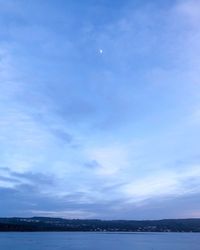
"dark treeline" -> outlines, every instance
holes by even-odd
[[[129,220],[112,220],[108,221],[102,220],[90,220],[68,219],[55,218],[41,217],[34,217],[30,218],[0,218],[0,232],[11,231],[33,231],[88,231],[97,232],[101,231],[116,232],[200,232],[200,219],[177,219],[155,220],[147,220],[143,221]]]

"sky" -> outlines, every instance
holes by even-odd
[[[0,217],[23,216],[47,216],[68,218],[129,219],[194,218],[200,217],[200,45],[200,0],[76,0],[43,0],[0,0]]]

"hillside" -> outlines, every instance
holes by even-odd
[[[200,232],[200,219],[176,219],[154,220],[146,220],[142,221],[132,220],[90,220],[68,219],[55,218],[43,217],[34,217],[30,218],[0,218],[0,231],[92,231],[96,232],[100,231],[117,232],[119,231],[124,232]]]

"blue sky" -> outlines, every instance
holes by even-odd
[[[0,172],[1,216],[54,216],[70,218],[147,219],[200,217],[200,80],[200,26],[200,4],[199,0],[161,1],[130,0],[122,1],[90,0],[82,1],[62,0],[54,1],[0,0]]]

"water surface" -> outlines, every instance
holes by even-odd
[[[89,233],[53,232],[48,233],[44,232],[40,233],[0,233],[0,249],[3,250],[200,250],[200,233]]]

